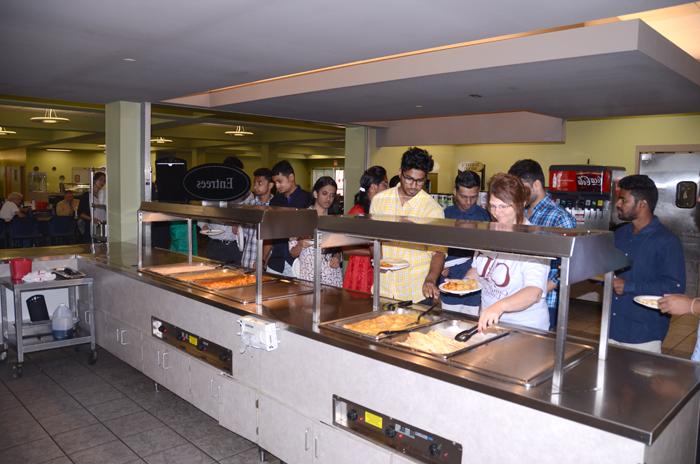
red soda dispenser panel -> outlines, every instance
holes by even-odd
[[[551,166],[549,184],[551,191],[579,193],[597,193],[601,194],[610,193],[611,183],[611,170],[605,166],[573,165],[566,166]]]

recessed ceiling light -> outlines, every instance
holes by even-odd
[[[161,136],[160,136],[150,140],[151,143],[162,144],[168,143],[172,143],[174,141],[173,140],[165,138]]]
[[[71,121],[67,118],[58,116],[56,110],[52,109],[46,109],[43,116],[31,117],[30,120],[36,122],[41,122],[47,124],[55,124],[61,122],[66,122]]]
[[[225,134],[240,137],[248,135],[254,135],[254,133],[250,131],[247,131],[244,126],[240,125],[236,126],[235,125],[235,129],[230,131],[226,131]]]
[[[134,62],[137,60],[133,58],[130,58],[126,57],[128,58],[123,58],[123,61],[130,62]]]
[[[46,148],[43,150],[51,152],[69,152],[73,151],[71,149],[59,148]]]
[[[5,135],[16,134],[16,131],[13,131],[6,128],[3,128],[1,125],[0,128],[0,135]]]
[[[415,105],[416,108],[423,108],[423,105]]]

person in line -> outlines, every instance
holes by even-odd
[[[0,209],[0,218],[9,223],[15,216],[24,217],[27,215],[27,209],[22,207],[23,195],[18,192],[11,192],[8,196]]]
[[[243,205],[264,206],[268,206],[272,198],[272,192],[274,187],[274,183],[272,179],[272,171],[267,168],[259,168],[254,171],[253,176],[253,183],[251,195],[242,202]],[[257,253],[257,230],[255,227],[243,226],[244,247],[241,265],[245,268],[254,269],[256,265]]]
[[[86,191],[80,198],[78,209],[78,213],[79,219],[78,224],[78,228],[83,237],[83,241],[88,242],[91,240],[92,228],[92,224],[105,224],[107,217],[107,213],[106,208],[94,208],[94,218],[90,206],[90,192]],[[105,196],[106,174],[103,172],[95,172],[93,176],[93,194],[92,203],[98,205],[106,205],[106,194]]]
[[[517,162],[511,166],[508,173],[517,177],[530,189],[530,196],[526,213],[528,220],[534,225],[545,227],[552,227],[572,229],[576,228],[576,220],[572,215],[555,203],[545,189],[545,177],[541,166],[538,162],[531,159],[518,160]],[[548,283],[548,290],[546,298],[550,317],[550,330],[556,330],[559,298],[559,272],[560,260],[552,260]]]
[[[619,218],[623,221],[629,221],[614,232],[615,246],[626,255],[632,264],[613,278],[613,288],[614,292],[611,309],[610,334],[611,343],[627,346],[660,354],[662,342],[667,334],[670,323],[670,315],[649,309],[634,302],[634,297],[641,295],[661,295],[685,292],[685,266],[683,252],[680,240],[653,215],[658,198],[658,191],[654,182],[647,175],[631,175],[620,180],[618,184],[619,191],[616,206]]]
[[[496,252],[479,250],[475,253],[468,277],[477,279],[481,286],[481,310],[478,326],[480,332],[500,321],[546,331],[549,327],[549,313],[545,299],[550,265],[548,260],[527,256],[504,255]],[[525,217],[524,208],[530,196],[529,190],[518,177],[508,174],[498,173],[490,181],[488,205],[491,214],[499,226],[508,229],[520,224],[529,225],[530,221]]]
[[[672,315],[679,315],[690,314],[700,316],[700,297],[693,298],[682,294],[665,294],[659,301],[659,308],[662,313]],[[694,350],[691,356],[691,361],[700,362],[700,325],[698,328],[698,336]]]
[[[314,240],[304,237],[290,238],[288,243],[290,254],[293,258],[297,258],[299,267],[297,278],[309,281],[314,281]],[[327,215],[329,209],[333,203],[337,192],[337,185],[334,179],[328,176],[321,176],[313,186],[314,205],[309,208],[315,209],[319,216]],[[321,284],[337,287],[342,287],[342,271],[341,266],[342,258],[340,253],[334,250],[323,250],[321,258]]]
[[[445,218],[470,221],[491,221],[491,217],[487,211],[477,204],[479,196],[481,181],[480,177],[477,173],[470,171],[459,171],[455,179],[453,195],[453,205],[444,209]],[[473,251],[467,250],[450,248],[445,263],[445,268],[442,273],[442,278],[455,279],[464,279],[472,263]],[[442,303],[442,309],[457,312],[478,316],[480,301],[479,292],[461,296],[447,293],[443,293],[441,297]]]
[[[296,184],[294,169],[288,161],[284,160],[275,164],[272,169],[272,177],[277,193],[270,202],[270,206],[287,207],[305,209],[312,205],[315,202],[313,196]],[[263,251],[264,263],[267,267],[267,271],[276,274],[293,277],[292,265],[293,259],[290,254],[289,249],[288,240],[275,240],[265,245]]]
[[[370,294],[373,283],[373,269],[371,261],[371,250],[367,247],[344,248],[344,253],[350,255],[343,282],[343,288]],[[380,166],[372,166],[365,171],[361,177],[359,190],[354,199],[355,205],[349,210],[348,215],[369,215],[371,201],[377,193],[384,191],[388,188],[386,169]]]
[[[228,264],[232,264],[237,266],[241,264],[244,245],[244,241],[242,228],[236,224],[221,224],[199,221],[198,225],[201,229],[203,234],[208,236],[208,240],[205,253],[207,258]],[[243,171],[244,166],[241,160],[234,156],[229,156],[223,161],[222,165]],[[184,228],[184,237],[186,238],[187,227],[185,223]],[[234,204],[240,202],[239,200],[233,202]]]
[[[60,216],[71,217],[77,216],[77,213],[79,205],[79,200],[74,198],[74,194],[71,190],[67,190],[64,194],[64,199],[56,203],[55,212],[56,216]]]
[[[441,247],[427,247],[423,245],[403,243],[384,243],[382,247],[384,258],[401,259],[407,261],[409,266],[403,269],[383,273],[380,280],[380,294],[385,297],[401,300],[410,300],[427,304],[430,299],[438,299],[440,295],[437,282],[444,265],[445,249]],[[445,218],[441,206],[422,188],[427,180],[428,173],[433,169],[434,161],[427,151],[417,147],[411,147],[402,155],[399,184],[375,195],[370,205],[370,215],[405,216],[419,218]]]

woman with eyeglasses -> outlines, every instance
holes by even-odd
[[[364,245],[363,247],[343,248],[343,254],[350,255],[343,282],[344,289],[370,293],[373,283],[373,271],[370,248]],[[386,169],[381,166],[372,166],[365,171],[361,177],[359,190],[355,197],[355,203],[347,215],[364,215],[369,214],[370,204],[376,194],[388,188]]]
[[[297,277],[304,280],[313,281],[314,275],[314,253],[313,249],[314,241],[306,237],[299,237],[289,239],[289,248],[291,256],[298,259],[299,267]],[[314,185],[313,192],[314,203],[310,208],[316,210],[319,216],[328,215],[328,210],[334,202],[337,190],[337,185],[334,179],[328,176],[321,176]],[[321,261],[321,280],[322,284],[341,287],[343,282],[341,264],[342,258],[340,253],[335,250],[323,250]]]
[[[481,310],[478,326],[480,332],[500,321],[547,331],[549,327],[549,313],[545,298],[550,266],[548,260],[531,257],[476,250],[468,277],[478,280],[481,286]],[[518,225],[531,225],[524,215],[524,209],[530,195],[529,189],[517,177],[501,173],[495,175],[490,182],[488,201],[489,212],[500,229],[508,230]]]

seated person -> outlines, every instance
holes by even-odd
[[[76,216],[79,204],[79,200],[74,198],[73,191],[67,190],[64,195],[64,199],[60,201],[56,204],[55,212],[56,216],[67,216],[72,217]]]
[[[9,222],[16,216],[25,217],[27,213],[27,209],[22,207],[23,194],[16,192],[11,192],[8,196],[5,202],[0,209],[0,217],[7,222]]]

